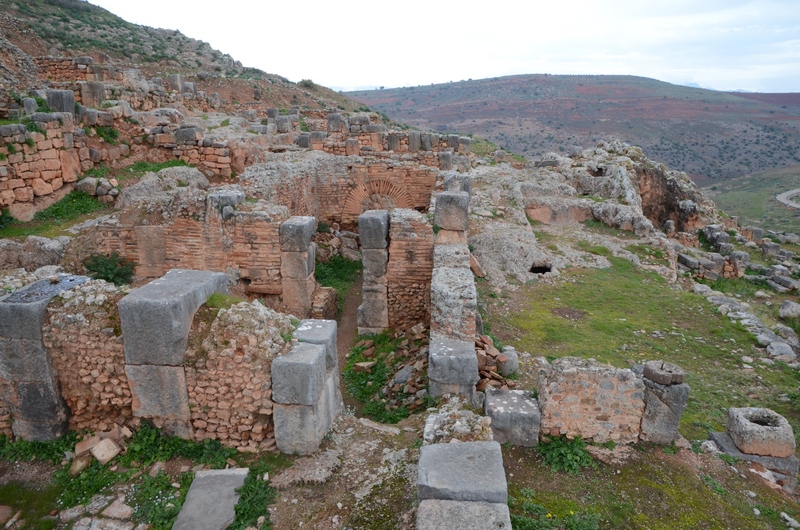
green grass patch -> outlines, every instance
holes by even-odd
[[[94,129],[97,135],[101,138],[106,142],[112,145],[116,145],[118,141],[120,135],[120,131],[112,127],[102,126],[96,126]]]
[[[228,295],[221,293],[212,293],[205,303],[206,306],[213,309],[229,309],[234,305],[242,302],[246,302],[247,300],[236,296]]]
[[[586,252],[600,256],[609,257],[613,255],[611,250],[604,246],[600,245],[593,245],[584,240],[580,240],[576,245],[576,247]]]
[[[109,469],[113,464],[102,465],[94,459],[88,468],[75,477],[70,476],[68,464],[57,471],[53,481],[61,492],[58,499],[59,506],[63,509],[82,504],[87,504],[93,496],[105,491],[118,482],[129,478],[129,474],[113,472]]]
[[[174,167],[191,167],[189,164],[182,160],[169,160],[169,161],[157,163],[140,161],[133,164],[117,175],[117,180],[124,180],[141,177],[148,172],[152,172],[156,173],[162,169]]]
[[[339,255],[334,255],[328,262],[324,262],[317,260],[315,268],[315,277],[317,281],[321,286],[334,288],[337,292],[338,298],[339,312],[341,313],[342,304],[345,296],[350,287],[355,281],[363,267],[362,261],[349,260]]]
[[[172,486],[173,479],[166,475],[162,470],[154,477],[143,475],[140,482],[134,485],[129,495],[129,501],[134,510],[132,520],[137,523],[143,523],[151,525],[153,530],[170,530],[174,524],[185,500],[186,495],[195,475],[190,472],[181,474],[178,481],[179,489]]]
[[[93,197],[82,191],[73,190],[59,201],[47,208],[38,212],[34,216],[34,220],[39,221],[53,221],[64,222],[73,220],[83,215],[92,213],[105,207],[96,197]]]
[[[128,466],[134,461],[144,465],[149,465],[157,461],[165,461],[174,457],[182,457],[187,458],[198,464],[205,464],[215,469],[225,468],[227,458],[232,458],[238,454],[235,449],[223,446],[219,440],[204,439],[201,443],[163,435],[161,431],[144,423],[129,441],[127,452],[116,459],[121,466]]]
[[[646,244],[633,244],[625,247],[626,250],[636,255],[645,263],[650,263],[660,265],[669,265],[669,259],[665,254],[663,250]]]
[[[582,223],[585,227],[591,231],[607,235],[609,235],[621,238],[638,239],[633,232],[618,229],[609,226],[602,222],[595,219],[588,219]]]
[[[705,279],[697,279],[698,282],[709,286],[714,290],[725,294],[734,296],[739,295],[746,298],[754,298],[757,291],[775,292],[769,285],[766,280],[752,280],[725,278],[720,278],[713,281]]]
[[[554,472],[561,471],[571,474],[579,474],[582,468],[593,468],[597,466],[596,462],[592,458],[586,450],[586,442],[579,436],[569,441],[565,436],[551,438],[549,441],[542,441],[536,446],[537,450],[542,456],[545,464]]]
[[[0,435],[0,459],[14,462],[21,461],[41,460],[56,464],[60,462],[64,459],[64,452],[73,450],[78,438],[76,433],[69,432],[55,440],[46,442],[36,441],[28,441],[19,439],[12,443],[5,435]]]
[[[110,170],[107,166],[100,164],[102,165],[96,165],[88,170],[84,172],[81,178],[89,177],[100,178],[105,178],[109,176]]]
[[[58,508],[56,502],[60,492],[56,486],[51,486],[45,489],[41,489],[25,484],[12,482],[0,486],[0,505],[10,506],[13,512],[22,511],[21,518],[24,522],[19,530],[51,530],[57,526],[56,520],[48,517],[51,511]]]
[[[266,463],[260,463],[251,467],[242,487],[238,491],[240,495],[239,500],[235,508],[236,518],[229,528],[231,530],[244,530],[248,527],[255,527],[260,516],[267,516],[267,522],[261,528],[272,528],[269,518],[268,506],[277,500],[277,490],[263,480],[264,474],[272,469]]]

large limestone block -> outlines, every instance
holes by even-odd
[[[278,403],[274,403],[273,416],[276,442],[280,451],[284,453],[306,455],[317,451],[322,440],[330,428],[336,416],[343,408],[343,404],[339,384],[339,378],[337,370],[330,370],[326,376],[324,388],[315,404],[310,406],[304,405],[290,405]]]
[[[311,243],[311,239],[316,231],[317,223],[315,218],[310,216],[294,216],[282,223],[280,227],[280,243],[282,252],[306,252]]]
[[[317,403],[325,382],[326,370],[326,346],[319,344],[301,342],[296,344],[288,354],[280,356],[273,360],[271,369],[273,390],[273,399],[276,403],[302,405],[313,405]]]
[[[22,382],[16,385],[16,395],[10,406],[16,419],[32,422],[43,422],[60,423],[66,420],[65,406],[56,385],[53,381],[45,382]]]
[[[532,397],[530,391],[516,390],[500,390],[489,387],[486,391],[484,406],[486,415],[491,418],[491,426],[494,438],[499,443],[507,443],[527,447],[533,447],[538,444],[541,418],[537,400]]]
[[[105,85],[101,82],[90,82],[81,84],[81,97],[82,105],[93,108],[100,108],[105,100]]]
[[[357,310],[357,323],[360,334],[367,333],[378,333],[389,326],[387,288],[385,285],[375,284],[364,285],[362,289],[362,303]]]
[[[429,499],[421,502],[417,512],[417,530],[512,530],[509,511],[507,504],[480,502],[473,502]]]
[[[153,418],[189,421],[190,413],[185,373],[182,366],[132,365],[126,365],[125,370],[133,397],[132,408],[135,417]]]
[[[461,393],[471,394],[470,388],[474,391],[474,385],[479,381],[478,364],[477,357],[474,346],[474,342],[450,339],[435,335],[431,339],[429,354],[429,377],[431,384],[431,395],[437,395],[451,391],[457,391]]]
[[[784,417],[769,409],[763,408],[747,407],[749,408],[729,408],[728,413],[728,422],[726,431],[738,449],[744,453],[783,458],[793,455],[796,447],[795,438],[791,426]]]
[[[469,193],[462,191],[449,191],[440,193],[436,197],[436,207],[434,217],[434,225],[444,230],[448,230],[463,231],[467,230],[468,219]]]
[[[63,421],[47,422],[35,422],[19,419],[15,419],[12,425],[12,431],[15,437],[28,441],[53,441],[67,432],[67,422],[65,418]]]
[[[284,278],[299,279],[306,279],[315,272],[315,266],[316,244],[311,242],[307,251],[299,252],[281,252],[281,276]]]
[[[313,294],[316,287],[316,283],[312,275],[305,279],[282,278],[282,299],[288,311],[298,318],[304,318],[309,315],[313,302]]]
[[[369,284],[369,281],[376,281],[386,275],[388,260],[388,249],[366,249],[362,250],[362,259],[364,274],[364,282]]]
[[[325,351],[325,361],[326,369],[329,370],[338,366],[338,359],[337,336],[338,326],[336,320],[306,319],[300,322],[293,335],[300,342],[320,345],[324,347]]]
[[[436,268],[433,272],[431,283],[431,330],[455,339],[466,340],[473,340],[476,330],[477,293],[472,272],[467,268]]]
[[[214,293],[227,293],[227,278],[225,274],[216,272],[173,269],[163,276],[131,292],[118,303],[124,340],[125,363],[139,365],[162,365],[181,366],[191,324],[195,311]]]
[[[420,132],[416,131],[410,131],[408,134],[408,146],[409,152],[419,152],[421,145],[421,141]]]
[[[454,244],[443,244],[434,246],[434,268],[449,268],[470,269],[470,254],[468,245],[463,243],[456,243]]]
[[[358,219],[359,233],[362,249],[384,249],[388,247],[389,224],[389,214],[387,210],[368,210],[360,215]]]
[[[666,385],[658,384],[645,377],[645,407],[642,419],[640,439],[646,442],[668,445],[679,438],[678,428],[683,411],[688,401],[690,389],[686,383]]]
[[[507,504],[507,484],[503,466],[500,443],[494,442],[470,442],[426,445],[421,448],[418,469],[418,498],[422,501],[429,499],[499,503]]]
[[[29,285],[13,293],[0,298],[0,337],[11,339],[25,339],[41,341],[42,337],[41,329],[44,321],[45,312],[48,304],[60,291],[70,289],[87,281],[89,278],[83,276],[61,275],[55,284],[48,279],[42,280]]]
[[[48,382],[52,380],[52,370],[49,356],[42,342],[38,340],[22,339],[8,339],[0,336],[0,378],[13,381]]]
[[[443,185],[446,192],[466,192],[471,195],[472,186],[471,179],[468,175],[456,172],[451,172],[445,176]]]
[[[75,102],[73,90],[58,90],[52,89],[47,91],[46,98],[48,106],[55,112],[70,113],[75,113]]]

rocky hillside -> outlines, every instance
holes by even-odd
[[[348,93],[351,97],[400,121],[419,128],[477,134],[519,154],[536,156],[548,151],[568,151],[571,145],[589,146],[613,136],[642,147],[649,156],[675,169],[687,172],[696,180],[709,183],[753,172],[795,164],[800,160],[800,94],[778,94],[762,95],[730,93],[679,86],[647,78],[628,76],[564,76],[543,74],[515,76],[433,85]]]

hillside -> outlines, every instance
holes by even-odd
[[[483,136],[516,153],[534,156],[550,151],[568,151],[571,145],[591,146],[601,139],[616,137],[642,147],[648,156],[687,173],[700,182],[708,183],[800,162],[800,94],[751,94],[729,93],[674,85],[652,79],[632,76],[564,76],[543,74],[514,76],[394,89],[352,92],[347,95],[402,122],[421,128],[439,131],[455,131]]]
[[[253,88],[261,89],[263,103],[278,107],[302,106],[308,108],[338,108],[342,110],[356,110],[360,105],[333,91],[307,80],[298,85],[279,75],[244,66],[229,55],[214,49],[206,42],[187,37],[177,30],[153,28],[130,23],[106,10],[81,0],[32,0],[24,2],[0,0],[0,91],[7,89],[14,94],[36,86],[37,70],[32,58],[46,56],[76,57],[89,54],[96,63],[112,63],[119,68],[137,68],[149,77],[180,73],[188,80],[197,82],[199,90],[219,93],[222,99],[235,105],[253,100]]]
[[[712,198],[718,207],[730,215],[739,216],[739,224],[743,226],[750,224],[777,231],[800,232],[800,210],[794,209],[779,203],[775,198],[776,194],[800,188],[800,166],[796,165],[748,175],[719,183],[703,190],[708,196]]]

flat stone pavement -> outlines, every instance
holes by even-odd
[[[186,500],[172,530],[223,530],[232,523],[235,518],[235,507],[240,496],[235,490],[241,487],[249,472],[248,468],[233,468],[224,470],[198,471],[187,494]]]

